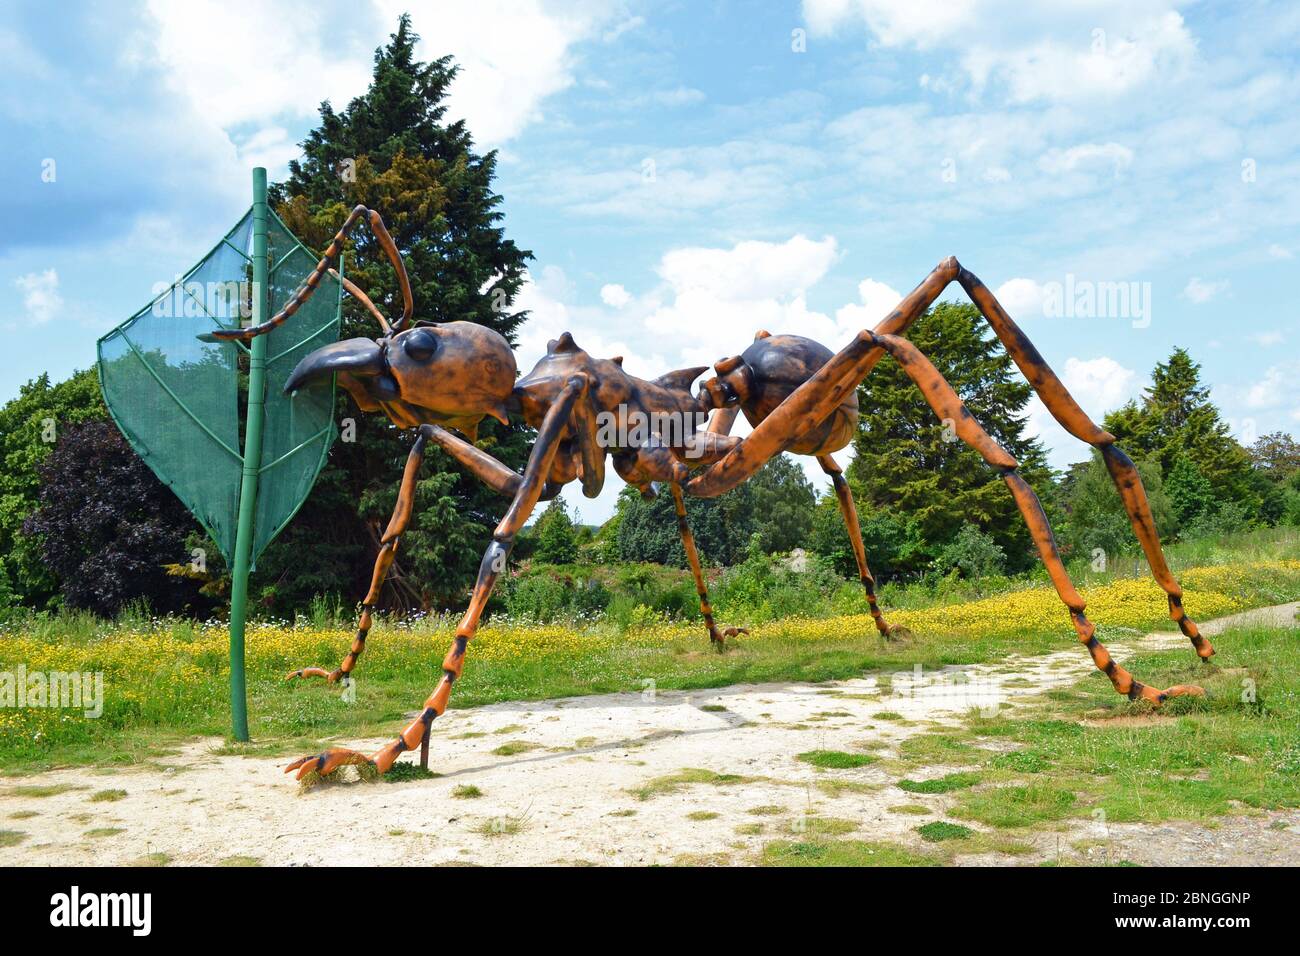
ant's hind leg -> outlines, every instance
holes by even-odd
[[[725,649],[724,639],[716,627],[696,546],[687,519],[683,494],[680,485],[675,483],[670,483],[683,547],[693,574],[701,610],[710,638],[711,645],[720,652]],[[728,628],[730,634],[749,633],[739,628]]]
[[[830,455],[818,455],[817,460],[825,473],[831,478],[839,503],[859,572],[869,609],[878,630],[885,639],[906,638],[912,636],[906,628],[890,626],[885,620],[879,607],[875,590],[876,582],[868,566],[856,507],[850,487],[839,466]]]

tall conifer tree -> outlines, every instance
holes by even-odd
[[[490,327],[512,340],[526,314],[510,308],[532,256],[503,234],[500,196],[493,191],[496,152],[477,153],[464,121],[447,119],[446,95],[458,70],[449,56],[422,63],[414,55],[418,38],[405,15],[387,44],[376,52],[371,87],[340,112],[323,102],[318,125],[302,144],[303,156],[289,164],[290,177],[272,189],[272,202],[288,226],[309,246],[323,249],[353,206],[361,203],[380,212],[403,255],[413,288],[417,318],[439,321],[470,320]],[[259,564],[258,579],[266,593],[299,605],[315,591],[357,595],[365,590],[380,535],[395,502],[397,485],[412,436],[389,425],[381,416],[363,414],[340,389],[337,417],[356,419],[356,442],[338,442],[305,508]],[[388,606],[444,606],[462,601],[489,536],[506,504],[435,449],[428,454],[417,489],[416,510],[383,599]],[[390,316],[400,315],[402,302],[394,270],[363,226],[355,230],[345,255],[346,273]],[[526,458],[527,434],[518,426],[506,428],[488,419],[479,433],[479,445],[514,468]],[[345,298],[342,336],[377,336],[375,322],[355,301]],[[313,560],[301,560],[305,547]]]

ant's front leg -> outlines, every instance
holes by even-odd
[[[419,747],[432,722],[446,710],[453,684],[461,676],[467,645],[472,638],[496,581],[504,570],[516,537],[536,506],[558,449],[560,436],[571,418],[575,403],[587,393],[588,379],[582,374],[570,378],[546,414],[538,433],[537,439],[509,509],[496,528],[482,560],[470,601],[442,664],[443,676],[418,715],[395,740],[369,757],[345,748],[338,748],[297,759],[285,771],[297,770],[299,780],[311,773],[327,775],[339,767],[351,764],[369,765],[382,774],[386,772],[403,752]]]
[[[401,536],[408,527],[413,511],[418,473],[423,460],[427,436],[422,432],[416,438],[407,460],[392,517],[380,540],[381,547],[375,561],[370,589],[363,602],[356,635],[350,649],[338,668],[331,672],[321,667],[307,667],[296,670],[287,675],[288,680],[307,677],[324,677],[330,684],[341,680],[346,687],[351,673],[364,649],[373,618],[373,612],[379,600],[384,582],[394,560]]]
[[[490,487],[502,494],[515,494],[522,480],[521,476],[482,450],[436,425],[420,426],[418,435],[409,455],[392,517],[381,539],[381,548],[375,562],[370,589],[364,601],[356,635],[349,651],[338,668],[331,672],[321,667],[304,667],[290,673],[286,679],[323,677],[330,683],[342,680],[345,686],[364,649],[373,620],[373,612],[379,600],[383,584],[394,560],[401,536],[407,528],[413,512],[415,488],[427,441],[432,440],[469,469],[477,477]]]

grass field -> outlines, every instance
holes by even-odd
[[[791,618],[763,625],[726,654],[713,654],[698,623],[652,620],[623,632],[603,624],[547,626],[489,622],[472,644],[464,677],[457,685],[452,707],[617,691],[716,687],[743,682],[832,680],[858,676],[868,671],[995,661],[1010,653],[1035,654],[1070,647],[1076,638],[1051,588],[1036,584],[974,600],[886,610],[892,622],[909,627],[916,639],[898,645],[881,642],[867,614],[810,619]],[[107,623],[76,616],[36,617],[10,623],[0,633],[0,671],[103,672],[105,693],[103,715],[97,719],[54,708],[0,709],[0,766],[7,775],[72,764],[122,765],[150,761],[196,735],[222,735],[228,731],[227,633],[223,627],[176,620],[129,620]],[[424,700],[437,678],[454,619],[377,623],[357,673],[354,700],[346,700],[338,689],[307,688],[284,682],[287,671],[310,663],[334,667],[352,637],[345,627],[261,624],[248,629],[248,664],[252,744],[229,744],[231,752],[302,754],[326,737],[387,734]],[[1300,598],[1300,560],[1243,560],[1240,551],[1219,554],[1233,561],[1180,571],[1190,615],[1202,619]],[[1103,640],[1171,627],[1163,593],[1149,579],[1112,576],[1083,589]],[[1134,673],[1157,685],[1196,677],[1194,659],[1185,653],[1169,676],[1140,662]],[[1088,674],[1091,663],[1079,649],[1080,676]],[[1097,674],[1103,697],[1114,694]]]

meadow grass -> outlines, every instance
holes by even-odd
[[[653,619],[626,632],[599,622],[583,625],[525,625],[503,620],[488,621],[471,645],[464,676],[457,683],[451,706],[463,708],[504,701],[545,699],[606,692],[713,688],[740,683],[838,680],[877,672],[886,683],[891,672],[996,661],[1011,653],[1036,654],[1077,646],[1066,615],[1050,586],[1022,583],[1018,589],[962,603],[887,609],[889,619],[912,630],[914,641],[883,643],[867,613],[825,618],[788,618],[767,623],[723,654],[712,653],[699,623]],[[88,720],[78,710],[0,708],[0,773],[14,774],[67,765],[130,766],[165,761],[195,736],[223,737],[229,732],[227,634],[223,625],[129,615],[110,623],[75,614],[34,616],[0,626],[0,670],[103,672],[105,697],[102,717]],[[440,675],[439,663],[454,629],[454,619],[443,617],[406,622],[378,621],[356,672],[355,694],[345,696],[338,687],[285,682],[287,672],[307,664],[334,666],[352,638],[347,629],[308,623],[250,625],[247,640],[249,707],[254,744],[227,744],[216,752],[293,756],[318,748],[326,738],[388,736],[423,701]],[[1268,559],[1182,569],[1187,610],[1199,620],[1300,597],[1300,561]],[[1171,627],[1163,594],[1150,579],[1114,576],[1083,591],[1103,640]],[[970,751],[964,741],[927,736],[905,744],[904,757],[920,757],[919,746],[934,748],[930,756],[950,764],[984,761],[988,754]],[[992,769],[1011,775],[1043,757],[1045,744]],[[1157,684],[1162,676],[1140,661],[1134,672]],[[1080,674],[1089,673],[1090,663],[1079,651]]]
[[[965,838],[970,836],[975,832],[966,827],[944,821],[936,821],[914,828],[927,842],[940,842]]]
[[[970,769],[930,782],[899,781],[899,787],[914,792],[951,792],[953,817],[998,829],[1015,829],[1078,818],[1110,823],[1206,820],[1218,816],[1300,807],[1300,644],[1293,629],[1239,626],[1216,637],[1218,663],[1202,664],[1184,649],[1140,654],[1131,664],[1132,670],[1158,686],[1195,680],[1206,689],[1206,698],[1175,697],[1156,712],[1145,702],[1130,702],[1115,693],[1102,674],[1089,674],[1067,690],[1054,693],[1025,715],[985,717],[972,713],[964,729],[914,737],[897,760],[902,767],[925,768],[937,754],[960,752]],[[967,785],[953,788],[944,783],[955,778]]]

